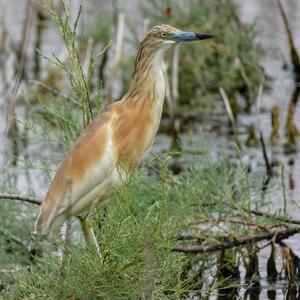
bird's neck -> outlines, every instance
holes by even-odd
[[[127,95],[128,95],[128,99],[132,99],[134,101],[155,101],[163,102],[165,95],[165,81],[163,73],[164,60],[163,62],[164,54],[164,49],[154,51],[153,49],[149,49],[145,47],[141,46],[138,52],[135,65],[135,70],[133,76]]]

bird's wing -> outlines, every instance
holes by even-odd
[[[51,225],[54,219],[64,211],[72,208],[80,199],[102,183],[113,171],[116,165],[112,146],[111,127],[115,114],[113,109],[109,109],[98,116],[84,132],[74,145],[61,165],[51,183],[47,194],[42,203],[39,215],[36,222],[36,232],[39,234],[47,234],[52,230]],[[79,213],[77,212],[69,212],[69,217]],[[66,216],[64,218],[61,223],[65,222]]]

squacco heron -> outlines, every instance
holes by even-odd
[[[60,228],[64,222],[73,216],[79,216],[86,241],[94,245],[98,251],[99,249],[92,227],[87,217],[94,208],[111,199],[116,189],[121,186],[125,171],[121,161],[125,159],[132,168],[139,163],[150,149],[154,141],[159,127],[165,95],[165,80],[163,72],[163,59],[165,50],[171,46],[181,42],[208,39],[214,36],[182,31],[168,25],[159,25],[151,28],[147,33],[139,48],[136,59],[134,72],[129,89],[122,99],[111,104],[101,113],[95,119],[85,130],[68,153],[53,179],[51,183],[47,194],[41,205],[40,210],[35,226],[35,234],[44,235],[51,234]]]

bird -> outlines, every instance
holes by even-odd
[[[211,39],[213,35],[182,31],[170,25],[158,25],[149,29],[139,47],[136,58],[131,82],[127,91],[121,99],[107,106],[103,112],[99,113],[70,149],[57,171],[41,204],[34,231],[36,235],[51,235],[55,232],[71,217],[76,216],[80,218],[83,232],[87,243],[95,246],[96,250],[100,251],[89,217],[95,208],[108,202],[112,199],[115,192],[124,182],[128,168],[133,168],[142,161],[153,145],[160,123],[165,95],[164,60],[164,52],[173,45],[183,42]]]

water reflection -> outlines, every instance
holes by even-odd
[[[249,288],[247,290],[244,296],[244,300],[248,300],[246,299],[253,300],[259,300],[260,298],[261,288],[259,283],[257,283],[255,284]]]
[[[276,290],[268,290],[267,293],[268,299],[273,300],[277,299],[276,298]]]

